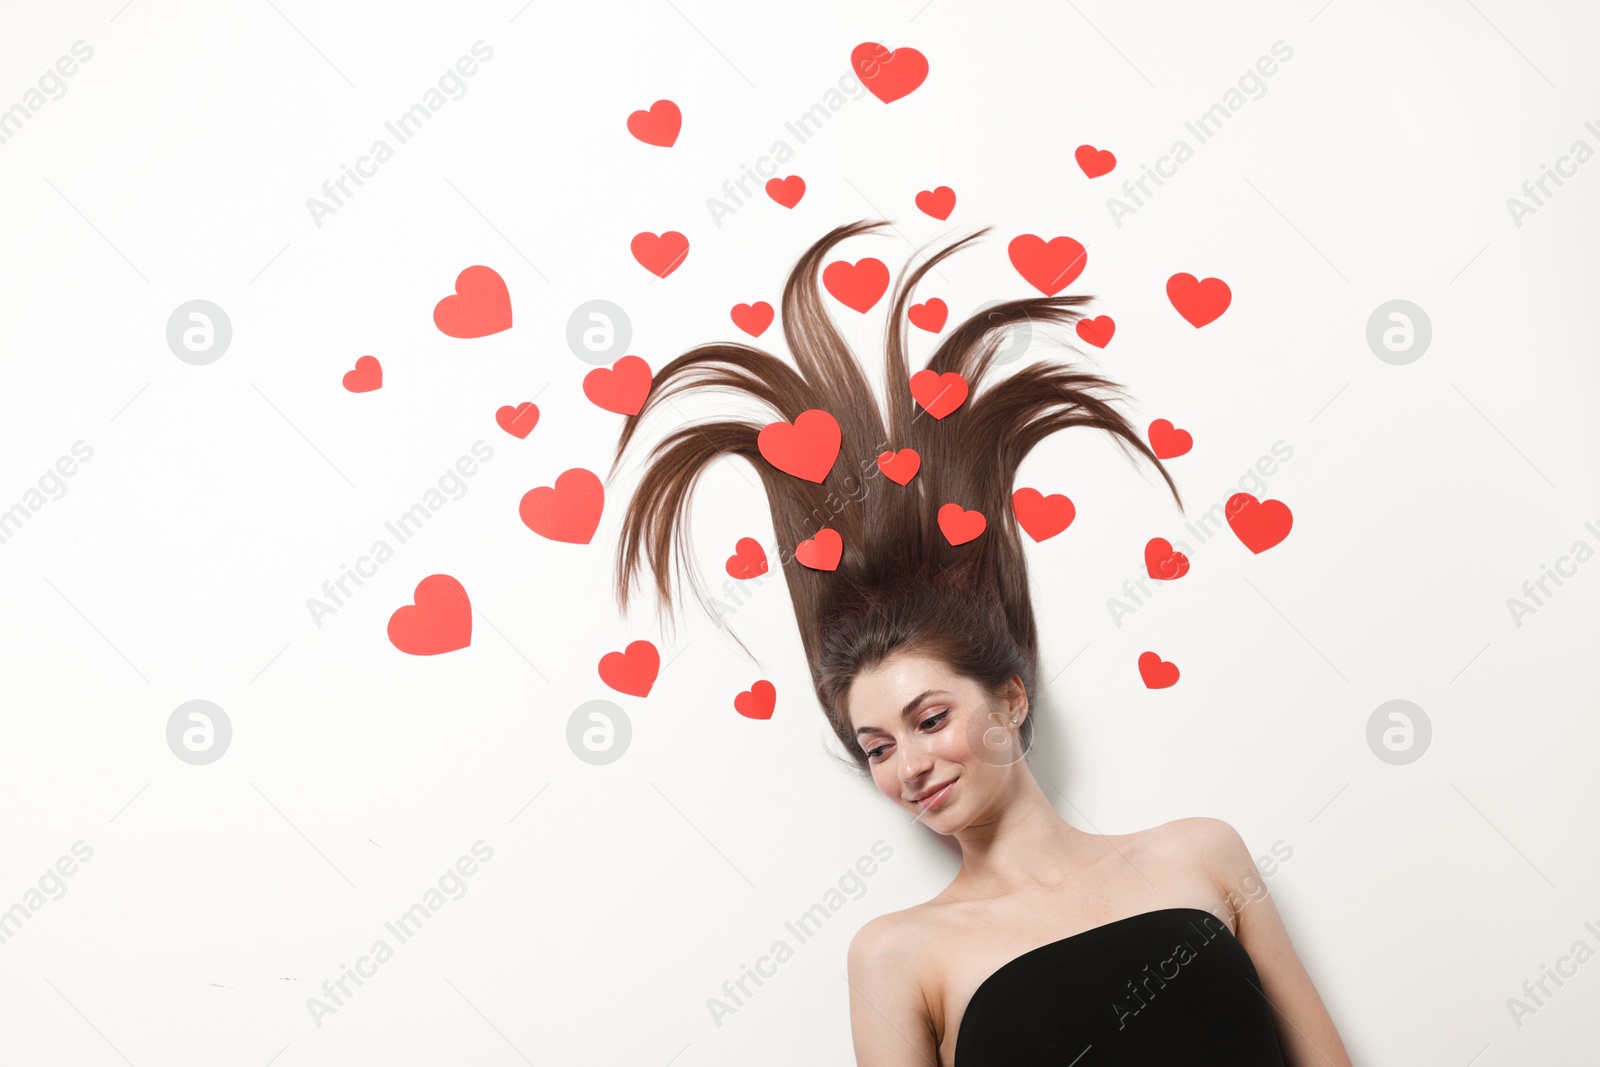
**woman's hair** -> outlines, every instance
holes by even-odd
[[[735,341],[699,345],[658,370],[642,409],[623,424],[611,475],[644,416],[674,395],[699,387],[736,390],[769,405],[776,419],[792,422],[806,409],[821,408],[837,419],[842,439],[838,458],[820,484],[782,472],[757,450],[762,421],[711,421],[680,427],[657,446],[624,515],[617,553],[616,592],[622,612],[643,551],[654,574],[660,613],[672,606],[667,562],[676,538],[679,563],[694,571],[684,546],[689,495],[703,469],[723,454],[748,458],[766,490],[783,567],[815,691],[834,732],[859,771],[870,771],[843,704],[857,674],[902,651],[931,655],[997,698],[1009,677],[1018,676],[1033,706],[1037,684],[1038,643],[1025,557],[1011,499],[1017,467],[1037,442],[1065,427],[1090,426],[1107,431],[1158,467],[1181,510],[1181,497],[1167,469],[1107,399],[1121,392],[1114,382],[1051,362],[1032,363],[981,390],[997,350],[1012,326],[1041,321],[1072,327],[1090,296],[1069,295],[1007,301],[962,321],[941,340],[926,367],[939,374],[958,372],[970,386],[968,399],[939,420],[913,404],[905,334],[908,302],[923,275],[988,228],[952,243],[900,278],[886,320],[886,412],[882,412],[861,366],[829,318],[818,289],[817,273],[828,251],[842,241],[886,225],[864,220],[837,227],[806,250],[789,275],[782,298],[782,328],[798,370],[762,350]],[[794,562],[796,546],[826,525],[840,533],[844,548],[836,570],[819,570]],[[976,538],[953,547],[937,525],[937,510],[949,501],[982,513],[988,525]],[[879,453],[910,447],[921,456],[921,467],[907,485],[896,484],[876,468]],[[1031,748],[1034,718],[1030,713],[1020,729],[1024,750]]]

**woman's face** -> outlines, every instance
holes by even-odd
[[[847,708],[856,737],[878,789],[930,827],[947,834],[972,822],[996,798],[1012,764],[1021,758],[1017,729],[1026,711],[1019,686],[1013,686],[1015,706],[990,700],[975,680],[954,673],[942,661],[919,654],[896,654],[873,669],[860,671],[847,693]]]

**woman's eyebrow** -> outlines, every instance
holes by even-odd
[[[929,689],[919,694],[906,703],[900,712],[900,719],[906,719],[912,716],[923,702],[934,696],[947,696],[952,695],[949,691],[940,689]],[[856,731],[857,736],[867,733],[878,732],[878,728],[870,726],[861,726]]]

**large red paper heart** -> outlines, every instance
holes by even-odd
[[[1292,513],[1286,505],[1277,500],[1258,501],[1252,494],[1240,492],[1231,496],[1225,505],[1225,515],[1230,526],[1241,542],[1254,553],[1258,554],[1282,542],[1290,531],[1292,524]]]
[[[1163,538],[1152,538],[1145,547],[1144,556],[1147,573],[1153,579],[1168,581],[1179,579],[1189,572],[1190,561],[1184,553],[1176,551],[1168,540]]]
[[[802,199],[807,186],[802,177],[792,175],[784,178],[775,177],[767,181],[764,188],[770,199],[787,208],[792,208]]]
[[[947,186],[939,186],[933,190],[919,191],[914,198],[916,206],[926,214],[941,221],[948,219],[955,205],[956,197],[954,190]]]
[[[1175,684],[1179,677],[1179,670],[1175,664],[1161,659],[1159,655],[1151,650],[1141,654],[1138,660],[1138,668],[1145,685],[1151,689],[1167,688]]]
[[[432,317],[438,329],[448,336],[459,338],[473,338],[490,335],[510,328],[512,324],[512,309],[506,284],[497,272],[487,266],[475,265],[462,270],[456,278],[454,295],[444,297],[435,306]]]
[[[725,560],[725,569],[730,576],[739,580],[749,580],[768,572],[769,562],[761,543],[754,538],[743,537],[736,542],[736,552]]]
[[[906,96],[923,83],[930,69],[925,55],[913,48],[903,47],[892,51],[877,42],[865,42],[852,49],[851,65],[866,88],[886,104]]]
[[[648,110],[632,111],[627,120],[627,127],[630,133],[641,142],[662,147],[670,147],[675,143],[681,128],[681,110],[672,100],[664,99],[656,101]]]
[[[652,374],[648,363],[639,356],[625,355],[614,362],[610,368],[595,368],[586,374],[582,386],[585,396],[599,408],[625,415],[635,415],[642,409],[652,384]]]
[[[771,324],[774,318],[774,309],[768,302],[759,301],[754,304],[737,304],[730,310],[730,316],[735,325],[743,331],[758,338]]]
[[[1074,503],[1065,494],[1053,493],[1047,496],[1035,488],[1024,487],[1016,489],[1012,495],[1013,510],[1019,524],[1036,542],[1041,542],[1066,530],[1075,519],[1076,512]]]
[[[499,408],[496,413],[496,422],[506,432],[520,439],[526,439],[531,430],[536,426],[540,416],[540,410],[530,400],[514,406],[506,405]]]
[[[890,279],[889,270],[883,262],[873,257],[866,257],[853,264],[843,260],[833,262],[824,269],[822,280],[827,291],[841,302],[861,313],[868,311],[882,296],[887,289]]]
[[[1198,281],[1191,273],[1174,273],[1168,280],[1166,290],[1170,301],[1176,310],[1197,329],[1218,318],[1231,304],[1231,288],[1220,279],[1213,277]]]
[[[768,680],[757,680],[749,690],[742,691],[735,696],[734,703],[736,710],[745,717],[760,720],[770,719],[774,711],[776,695],[775,686]]]
[[[908,312],[908,319],[914,325],[926,331],[936,333],[941,331],[947,320],[948,307],[941,298],[932,298],[923,303],[912,305]]]
[[[986,528],[986,517],[978,510],[965,510],[958,503],[944,503],[937,512],[937,523],[951,545],[956,546],[970,541],[979,536]]]
[[[1110,172],[1115,167],[1116,159],[1111,151],[1096,149],[1093,145],[1085,144],[1077,148],[1074,155],[1075,160],[1086,176],[1092,179]]]
[[[1098,348],[1105,348],[1114,335],[1115,329],[1115,322],[1110,316],[1102,315],[1097,317],[1080,319],[1075,327],[1078,338]]]
[[[823,527],[812,538],[801,541],[797,546],[794,557],[797,562],[811,569],[832,571],[836,569],[842,557],[842,536],[831,528]]]
[[[461,584],[450,575],[435,574],[424,578],[414,589],[413,604],[400,607],[391,615],[387,628],[388,639],[397,650],[413,655],[435,655],[460,649],[470,644],[472,618],[470,602]]]
[[[1172,422],[1166,419],[1156,419],[1150,425],[1147,434],[1152,449],[1158,458],[1164,460],[1184,455],[1191,450],[1193,443],[1192,435],[1188,431],[1175,428]]]
[[[1078,277],[1086,266],[1086,251],[1081,243],[1071,237],[1058,236],[1047,242],[1035,234],[1023,234],[1013,239],[1008,246],[1008,255],[1014,267],[1025,280],[1049,297],[1055,295]]]
[[[625,650],[608,652],[601,657],[598,666],[599,676],[606,685],[625,694],[642,697],[647,696],[656,679],[660,664],[659,652],[651,641],[640,639],[629,643]]]
[[[842,436],[840,427],[834,416],[822,409],[809,409],[800,413],[792,423],[781,420],[767,424],[758,434],[758,451],[778,470],[809,481],[822,483],[833,466],[840,452]]]
[[[342,377],[342,384],[346,390],[357,393],[375,390],[381,387],[382,381],[381,364],[375,356],[365,355],[358,358],[352,370],[346,372]]]
[[[959,372],[952,371],[941,374],[926,368],[912,375],[909,384],[914,400],[936,419],[942,419],[962,405],[969,395],[969,385]]]
[[[881,453],[877,458],[877,464],[881,472],[900,485],[907,485],[920,469],[920,454],[914,449],[908,447],[895,451],[891,450]]]
[[[530,530],[550,540],[579,544],[589,544],[600,521],[604,500],[604,485],[593,472],[583,468],[571,468],[558,476],[554,486],[540,486],[529,490],[520,500],[519,517]]]
[[[689,242],[685,235],[677,231],[667,231],[661,234],[645,231],[635,235],[629,246],[636,261],[652,273],[663,279],[680,266],[688,254]]]

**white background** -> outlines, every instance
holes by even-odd
[[[761,660],[750,664],[693,604],[674,633],[659,630],[648,595],[623,619],[610,592],[617,521],[647,448],[676,422],[653,419],[614,482],[593,543],[555,544],[521,525],[517,501],[571,466],[607,475],[621,418],[588,403],[565,335],[571,310],[598,296],[627,309],[636,352],[657,368],[693,343],[738,338],[728,308],[778,296],[795,257],[834,225],[869,216],[897,224],[840,250],[901,267],[917,248],[994,226],[923,284],[960,318],[985,301],[1033,294],[1004,256],[1015,234],[1072,235],[1089,249],[1078,291],[1119,322],[1105,352],[1040,348],[1035,357],[1085,359],[1129,388],[1134,425],[1169,417],[1198,442],[1171,465],[1194,515],[1225,498],[1278,440],[1294,450],[1267,482],[1296,518],[1288,540],[1256,557],[1227,532],[1193,551],[1193,571],[1116,625],[1108,609],[1151,536],[1189,539],[1160,479],[1097,434],[1058,434],[1027,457],[1017,483],[1070,494],[1079,518],[1063,536],[1029,547],[1044,658],[1036,773],[1075,826],[1116,834],[1195,814],[1228,819],[1262,856],[1279,840],[1294,850],[1269,885],[1356,1063],[1528,1064],[1592,1059],[1600,963],[1589,962],[1518,1028],[1505,1002],[1599,924],[1593,671],[1600,565],[1590,561],[1517,627],[1505,602],[1581,539],[1600,549],[1593,325],[1600,162],[1589,162],[1518,228],[1505,202],[1600,124],[1596,14],[1582,5],[1473,2],[1189,5],[895,3],[343,5],[110,3],[8,6],[0,18],[0,108],[10,108],[79,39],[94,55],[0,150],[5,252],[0,258],[0,508],[11,508],[80,439],[94,454],[0,549],[5,740],[0,750],[0,908],[10,908],[80,838],[94,854],[0,949],[1,1060],[28,1064],[850,1063],[844,951],[862,922],[937,894],[959,863],[950,847],[834,763],[777,571],[730,620]],[[305,1005],[480,838],[495,851],[454,899],[319,1028]],[[711,468],[694,498],[694,559],[712,592],[738,536],[777,546],[756,477],[738,460]],[[319,628],[305,606],[481,438],[495,452],[446,508]],[[481,38],[495,53],[423,130],[319,228],[305,206]],[[705,1006],[881,838],[894,857],[720,1029]],[[931,75],[904,100],[851,99],[803,146],[783,128],[838,84],[861,41],[922,50]],[[475,608],[472,645],[431,658],[398,653],[384,627],[424,576],[459,578]],[[430,317],[462,268],[483,263],[507,280],[515,326],[485,339],[446,338]],[[704,203],[782,137],[809,189],[793,211],[758,196],[716,226]],[[209,767],[180,763],[164,741],[171,710],[196,697],[216,701],[233,721],[232,748]],[[208,367],[179,362],[164,340],[171,310],[194,297],[216,301],[233,321],[232,347]],[[567,716],[596,697],[624,706],[635,732],[624,759],[591,768],[567,750]],[[1373,308],[1401,297],[1427,310],[1434,341],[1413,365],[1381,363],[1363,338]],[[1394,697],[1421,705],[1435,733],[1421,761],[1391,767],[1366,747],[1368,715]],[[662,648],[664,669],[647,698],[613,693],[596,676],[599,657],[643,636]],[[1294,54],[1208,143],[1184,131],[1281,39]],[[1233,306],[1200,331],[1176,316],[1162,286],[1178,270],[1228,281]],[[1196,155],[1119,228],[1104,200],[1183,137]],[[628,255],[633,234],[673,229],[690,237],[685,265],[657,280]],[[670,150],[628,136],[626,115],[663,97],[683,108],[683,133]],[[864,316],[828,302],[876,379],[886,301]],[[780,694],[769,722],[739,717],[731,697],[762,677]],[[494,409],[537,397],[542,420],[523,442],[493,424]],[[1134,662],[1148,648],[1181,665],[1177,687],[1146,691]],[[383,360],[381,390],[346,393],[339,378],[364,353]],[[1115,151],[1117,171],[1090,183],[1072,161],[1083,142]],[[948,223],[918,213],[913,194],[945,183],[959,195]],[[682,406],[694,418],[727,409],[710,396]],[[756,342],[785,355],[777,326]]]

